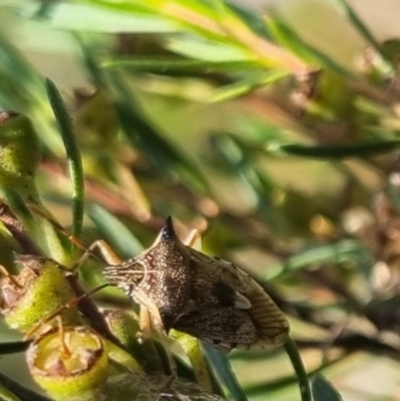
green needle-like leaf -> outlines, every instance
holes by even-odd
[[[137,255],[143,251],[144,247],[139,241],[128,229],[124,224],[99,205],[91,205],[88,209],[88,214],[105,238],[123,255],[130,257]]]
[[[225,385],[229,391],[232,397],[236,401],[248,401],[247,397],[244,391],[241,387],[232,371],[232,369],[228,359],[220,352],[214,348],[208,345],[204,344],[203,346],[206,353],[210,361],[212,366],[215,370],[220,379]]]
[[[381,56],[385,60],[386,66],[391,73],[394,73],[395,68],[392,64],[391,60],[387,56],[379,43],[371,32],[363,22],[349,5],[346,0],[336,0],[343,9],[349,19],[362,36]]]
[[[18,397],[6,388],[0,384],[0,399],[3,401],[22,401],[21,398]]]
[[[334,387],[320,374],[318,374],[312,379],[311,384],[312,393],[314,401],[344,401],[340,395]]]
[[[238,70],[247,70],[251,68],[260,68],[259,64],[249,61],[239,61],[235,60],[227,61],[215,61],[188,59],[168,58],[161,59],[154,57],[143,57],[125,58],[111,58],[104,61],[102,66],[108,68],[126,68],[135,72],[142,72],[162,74],[165,75],[177,73],[193,73],[219,71],[226,72]]]
[[[280,44],[288,48],[306,60],[310,62],[316,63],[321,66],[326,67],[334,71],[351,79],[355,79],[356,75],[352,72],[321,51],[304,41],[297,32],[296,32],[283,21],[275,16],[268,16],[267,20],[267,25],[270,32]]]
[[[16,342],[12,342],[0,343],[0,355],[4,355],[26,351],[29,345],[29,341],[14,341]]]
[[[400,148],[400,140],[388,140],[388,141],[354,144],[348,145],[320,146],[289,144],[275,144],[267,145],[266,148],[267,152],[285,154],[310,158],[323,159],[340,159],[352,157],[365,157],[390,152]]]
[[[368,249],[359,241],[349,239],[345,239],[336,243],[330,244],[319,245],[302,250],[295,255],[289,258],[279,265],[270,266],[268,270],[268,280],[271,280],[283,274],[304,268],[314,263],[342,263],[343,261],[350,260],[365,259],[369,254]]]
[[[36,393],[29,389],[22,386],[17,382],[0,373],[0,399],[7,401],[51,401],[50,399],[42,395]]]
[[[289,76],[289,74],[287,71],[279,70],[270,70],[270,71],[252,75],[251,76],[222,87],[215,91],[211,99],[212,102],[219,102],[224,101],[238,97],[254,91],[255,89],[275,83]]]
[[[46,88],[51,106],[58,123],[61,135],[63,140],[67,155],[69,169],[72,182],[72,193],[73,233],[74,236],[79,237],[82,231],[84,211],[84,176],[82,162],[78,144],[77,144],[70,116],[69,115],[60,93],[55,85],[50,79],[46,79]]]

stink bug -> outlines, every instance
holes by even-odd
[[[136,257],[121,261],[108,244],[101,240],[94,243],[77,263],[79,265],[98,248],[107,264],[102,272],[109,285],[120,287],[140,307],[139,323],[143,336],[148,338],[151,325],[158,331],[168,333],[172,329],[187,333],[220,349],[226,351],[239,347],[248,349],[254,346],[269,347],[284,344],[289,337],[289,325],[286,318],[274,302],[259,284],[249,275],[233,264],[224,260],[207,255],[182,242],[176,235],[172,219],[169,217],[154,244]],[[69,236],[77,245],[83,247],[73,237]],[[60,229],[65,232],[56,222],[52,221]],[[60,311],[55,311],[53,318]],[[77,300],[71,302],[76,305]]]
[[[109,283],[122,289],[141,307],[141,321],[143,325],[151,319],[156,328],[163,329],[166,333],[173,328],[189,334],[228,352],[233,347],[276,346],[285,343],[289,334],[289,326],[286,318],[262,287],[247,274],[232,263],[206,255],[184,244],[176,235],[172,220],[168,218],[155,244],[135,258],[128,259],[120,264],[106,266],[102,272]]]

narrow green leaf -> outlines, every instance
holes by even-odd
[[[213,94],[211,98],[211,102],[217,102],[224,101],[242,96],[253,91],[257,88],[272,84],[281,80],[291,75],[286,71],[280,70],[270,70],[270,71],[251,76],[233,83],[233,84],[226,85],[221,88],[217,89]]]
[[[142,72],[163,74],[176,73],[200,73],[216,71],[227,71],[248,70],[251,68],[261,69],[257,63],[250,61],[239,61],[235,60],[225,61],[213,61],[190,59],[149,57],[135,57],[134,59],[124,57],[126,58],[111,58],[103,62],[102,66],[106,68],[117,68],[122,67],[137,72]]]
[[[228,3],[229,8],[234,12],[245,22],[247,26],[251,27],[252,30],[261,36],[269,40],[273,39],[272,38],[266,26],[264,21],[263,14],[256,14],[254,11],[247,8],[245,3],[240,4]]]
[[[22,400],[10,391],[7,388],[0,384],[0,400],[3,401],[22,401]]]
[[[83,57],[83,61],[89,75],[93,84],[98,88],[106,91],[108,88],[108,84],[105,71],[99,66],[97,61],[92,53],[92,48],[86,44],[82,36],[76,33],[75,37],[79,45],[82,52]]]
[[[335,71],[340,74],[352,79],[356,78],[355,74],[341,65],[321,51],[305,42],[299,35],[279,18],[275,16],[269,16],[267,20],[267,25],[270,33],[281,45],[308,61],[313,63],[317,63],[321,66],[327,67]]]
[[[17,76],[19,81],[29,85],[29,89],[38,87],[40,82],[38,74],[34,71],[18,50],[4,37],[0,35],[0,71],[6,72],[10,77],[15,79]],[[3,90],[3,85],[7,84],[7,82],[2,82],[2,92]],[[25,97],[27,94],[19,94],[17,95]],[[30,99],[25,99],[28,101]]]
[[[180,0],[173,0],[174,4],[179,6],[180,10],[184,9],[202,16],[216,20],[221,16],[221,11],[225,12],[226,8],[223,0]],[[171,2],[168,0],[148,0],[143,3],[150,4],[152,5],[150,6],[154,12],[161,12],[168,16],[175,15],[173,12],[169,12],[168,6]],[[140,3],[144,0],[139,0]],[[167,12],[164,10],[167,9]]]
[[[197,16],[206,21],[210,21],[212,26],[214,21],[219,21],[219,13],[203,1],[183,0],[176,0],[172,3],[175,7],[170,7],[167,1],[159,0],[136,1],[124,2],[112,2],[101,0],[86,0],[87,3],[91,3],[95,5],[101,5],[111,10],[124,12],[126,15],[149,18],[159,19],[167,25],[168,29],[174,30],[180,32],[185,31],[199,32],[201,36],[222,38],[226,37],[214,29],[210,29],[210,27],[206,22],[205,26],[197,23]],[[194,21],[191,20],[194,15]]]
[[[7,377],[7,376],[0,372],[0,399],[3,401],[3,397],[6,395],[12,398],[5,398],[5,400],[10,401],[51,401],[50,399],[29,389],[24,387],[19,383]]]
[[[232,397],[235,401],[248,401],[247,397],[244,391],[239,384],[237,379],[232,370],[229,360],[220,352],[211,346],[203,344],[204,349],[210,361],[212,366],[215,370],[220,379],[225,385],[230,393]]]
[[[60,28],[81,31],[115,33],[169,33],[178,30],[174,26],[162,17],[155,14],[144,13],[141,8],[136,9],[132,6],[129,11],[122,9],[108,7],[97,4],[58,3],[52,7],[52,12],[46,16],[51,23]]]
[[[26,351],[29,345],[30,341],[14,341],[16,342],[12,342],[0,343],[0,355],[4,355],[22,352]]]
[[[88,215],[110,244],[117,249],[118,252],[125,256],[130,257],[137,255],[145,249],[140,242],[123,223],[105,209],[98,205],[94,204],[88,207]]]
[[[396,66],[393,65],[389,57],[388,57],[379,43],[371,32],[354,11],[349,5],[346,0],[336,0],[344,11],[351,22],[361,35],[381,56],[385,63],[386,68],[390,71],[390,73],[394,74]]]
[[[368,255],[368,250],[360,241],[346,239],[333,244],[323,245],[316,246],[299,252],[295,255],[287,259],[284,263],[269,267],[268,272],[267,280],[271,280],[285,273],[301,269],[306,267],[314,263],[342,263],[343,261],[350,260],[365,259],[366,255]]]
[[[255,59],[246,50],[238,45],[229,43],[223,43],[213,40],[208,41],[196,36],[187,34],[183,34],[169,39],[166,43],[166,46],[169,50],[181,55],[191,58],[215,62],[228,62],[232,61],[239,62],[251,62]]]
[[[59,127],[66,151],[70,175],[71,176],[72,186],[73,234],[74,236],[79,237],[82,231],[84,211],[84,176],[82,162],[80,153],[69,114],[68,113],[60,93],[55,85],[48,77],[45,82],[48,96],[51,105]]]
[[[340,395],[334,387],[320,374],[318,374],[312,379],[311,384],[312,393],[314,401],[344,401]]]
[[[352,157],[363,157],[390,152],[400,148],[400,140],[389,140],[387,141],[362,143],[346,145],[337,145],[331,146],[321,145],[321,146],[289,144],[266,144],[266,151],[270,153],[284,154],[321,159],[340,159]]]

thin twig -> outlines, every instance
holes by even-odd
[[[24,228],[21,223],[6,204],[0,200],[0,220],[18,242],[26,253],[33,255],[38,255],[42,257],[43,253],[40,249],[31,239],[29,235]]]

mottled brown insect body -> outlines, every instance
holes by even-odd
[[[193,279],[192,295],[195,306],[189,315],[183,317],[176,323],[175,328],[209,341],[218,346],[224,348],[245,347],[249,348],[256,345],[267,346],[274,346],[284,343],[288,337],[289,325],[284,315],[260,285],[253,280],[249,275],[230,262],[208,256],[191,248],[188,248],[191,255],[190,268]],[[197,325],[197,336],[192,327],[192,322],[196,320],[203,323]],[[208,315],[210,324],[205,328]]]
[[[111,284],[120,287],[136,302],[150,311],[153,305],[158,310],[164,328],[167,332],[172,328],[185,332],[220,348],[229,350],[234,347],[275,346],[284,343],[288,337],[289,326],[285,317],[276,305],[260,286],[247,274],[229,262],[211,257],[184,245],[176,236],[171,219],[168,219],[166,225],[161,232],[159,241],[136,258],[130,259],[119,266],[109,266],[105,268],[104,274]]]

